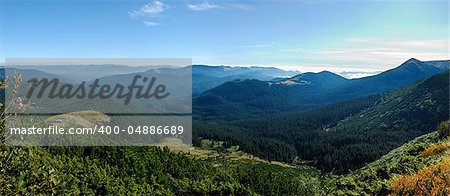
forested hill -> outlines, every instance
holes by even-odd
[[[288,79],[274,82],[269,81],[249,80],[238,80],[226,83],[222,85],[207,91],[195,97],[193,101],[194,113],[201,116],[215,116],[215,118],[226,118],[232,116],[236,118],[256,114],[291,111],[303,111],[338,102],[350,100],[393,90],[423,79],[432,75],[440,73],[448,69],[450,61],[420,61],[416,59],[410,59],[394,69],[389,70],[374,76],[357,79],[348,80],[330,72],[310,73],[303,73]]]
[[[384,92],[404,86],[412,83],[418,80],[424,79],[428,77],[442,72],[448,70],[450,63],[449,61],[420,61],[416,59],[412,58],[402,64],[394,69],[388,70],[377,75],[357,79],[353,79],[349,85],[337,89],[331,92],[337,96],[350,96],[350,97],[377,93]]]
[[[437,131],[427,134],[418,137],[391,151],[375,161],[345,176],[340,176],[332,190],[336,195],[386,195],[390,194],[397,195],[450,195],[450,189],[447,188],[450,184],[450,179],[448,175],[450,171],[450,134],[449,129],[450,121],[442,122]]]
[[[316,157],[322,160],[322,167],[327,168],[332,168],[340,170],[353,169],[357,168],[365,163],[376,159],[390,150],[418,136],[435,130],[438,124],[443,121],[449,119],[449,71],[433,76],[425,80],[403,88],[392,93],[386,95],[373,106],[355,115],[350,116],[338,122],[338,124],[328,129],[322,134],[321,143],[328,143],[323,151],[315,151],[313,155],[308,155],[312,158]]]
[[[303,160],[312,162],[321,169],[327,171],[344,172],[358,168],[369,162],[374,160],[415,137],[435,130],[438,123],[449,118],[449,71],[442,73],[379,97],[369,97],[328,106],[320,109],[304,113],[298,112],[269,115],[262,117],[237,121],[232,123],[219,122],[217,123],[201,121],[194,124],[198,135],[205,138],[213,138],[227,141],[233,144],[241,146],[243,150],[261,157],[271,160],[292,161],[297,155]]]

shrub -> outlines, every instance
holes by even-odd
[[[447,150],[450,150],[450,143],[442,143],[440,144],[436,144],[431,146],[427,148],[421,152],[420,156],[425,157],[427,157],[443,153],[444,152]]]
[[[450,121],[446,121],[444,122],[443,122],[439,125],[438,130],[439,137],[443,139],[449,137],[450,135]]]
[[[409,175],[402,176],[395,178],[390,183],[392,191],[392,195],[450,195],[450,160],[446,160],[437,164],[421,169],[417,173]]]

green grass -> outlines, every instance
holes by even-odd
[[[437,132],[433,132],[419,137],[393,150],[379,159],[369,164],[364,167],[344,176],[340,176],[334,179],[336,187],[335,185],[333,192],[337,195],[370,195],[377,194],[385,195],[390,193],[391,189],[389,185],[389,180],[397,176],[414,173],[423,168],[440,162],[447,156],[439,156],[441,155],[423,157],[421,154],[425,149],[431,146],[448,142],[448,140],[439,139]]]

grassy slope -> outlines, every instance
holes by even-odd
[[[297,166],[290,165],[286,163],[275,161],[269,161],[239,150],[239,146],[235,146],[225,147],[223,142],[219,141],[213,141],[206,139],[201,139],[202,147],[196,147],[184,145],[173,139],[168,139],[158,146],[168,146],[171,151],[185,153],[194,158],[207,161],[215,167],[244,167],[255,166],[275,174],[280,174],[285,177],[293,179],[293,182],[301,183],[304,186],[309,188],[310,194],[315,195],[320,195],[325,193],[323,186],[323,181],[324,175],[317,169],[313,167],[303,165]]]
[[[388,195],[391,191],[390,180],[401,175],[405,175],[415,173],[421,169],[438,163],[449,157],[448,153],[438,154],[430,156],[422,156],[422,152],[429,147],[435,145],[449,142],[449,139],[445,140],[439,139],[436,131],[425,135],[420,136],[385,155],[376,161],[373,162],[360,169],[345,176],[338,177],[336,180],[336,186],[333,191],[335,195],[359,195],[364,194],[371,195],[375,194],[380,195]]]
[[[306,195],[321,194],[320,176],[317,170],[295,169],[262,162],[249,163],[218,158],[203,160],[186,154],[153,147],[104,147],[100,148],[82,147],[27,147],[11,148],[0,145],[0,195],[29,194],[63,194],[67,193],[87,195],[96,194],[110,194],[125,195],[129,194],[170,195],[235,194],[242,195],[274,195],[278,194],[289,195],[299,194]]]
[[[89,111],[84,111],[74,112],[66,114],[62,114],[53,116],[46,119],[46,122],[51,124],[56,125],[63,127],[92,127],[96,124],[102,123],[106,123],[110,121],[110,117],[100,112],[95,111],[91,111],[87,110]],[[61,120],[62,122],[57,123],[57,120]]]
[[[424,150],[431,146],[448,142],[448,140],[439,140],[437,132],[433,132],[419,137],[392,151],[378,160],[354,172],[344,176],[331,177],[327,174],[321,174],[318,170],[308,167],[295,167],[279,163],[265,161],[239,151],[237,146],[233,146],[223,149],[223,143],[204,140],[202,147],[172,147],[170,152],[166,149],[150,147],[115,147],[93,148],[30,147],[12,148],[0,145],[0,194],[19,193],[25,193],[60,194],[64,193],[97,194],[110,193],[127,194],[131,193],[144,194],[249,194],[271,195],[280,194],[289,195],[293,194],[312,195],[358,195],[367,194],[388,195],[392,190],[390,186],[393,179],[401,175],[413,174],[423,168],[438,163],[450,154],[449,151],[429,156],[423,156]]]
[[[121,195],[134,194],[169,195],[227,194],[250,195],[274,195],[280,193],[286,195],[292,195],[298,193],[308,195],[321,194],[321,189],[320,171],[310,167],[297,168],[278,162],[269,162],[240,151],[235,145],[224,151],[218,152],[223,144],[219,142],[215,144],[205,139],[203,148],[197,148],[189,146],[173,145],[171,149],[163,148],[149,147],[8,147],[0,144],[0,195],[21,194],[63,194],[67,193],[78,194],[116,194]],[[99,112],[93,120],[91,111],[60,115],[47,119],[50,123],[57,119],[64,119],[62,125],[71,124],[86,125],[109,120]]]

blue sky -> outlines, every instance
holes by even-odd
[[[105,58],[142,58],[157,57],[161,58],[182,57],[192,58],[194,64],[257,66],[272,66],[303,71],[372,71],[389,69],[412,57],[423,60],[448,59],[448,42],[449,30],[448,1],[340,1],[336,0],[256,1],[131,1],[124,0],[80,1],[69,0],[57,1],[30,1],[2,0],[0,5],[1,21],[0,58],[36,57]]]

